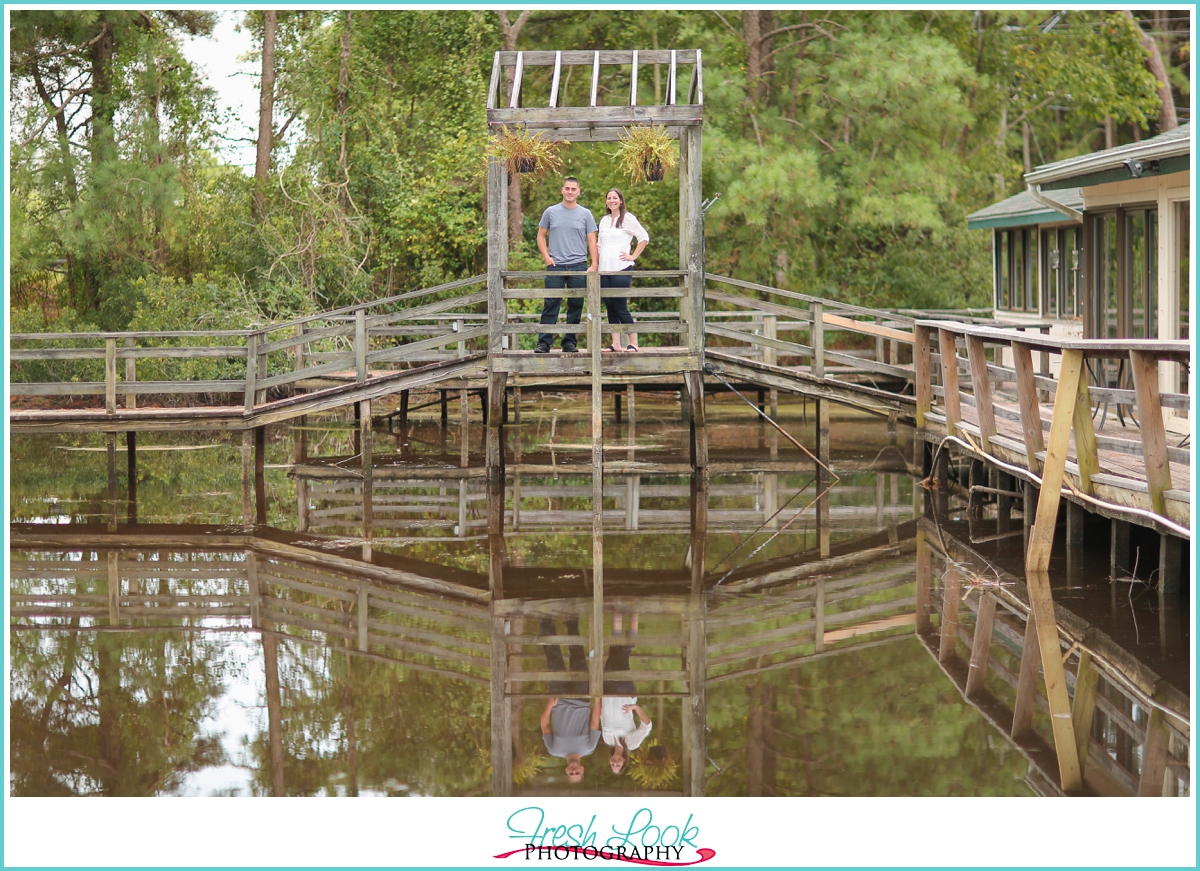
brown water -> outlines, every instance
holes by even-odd
[[[1030,795],[1047,792],[1046,759],[1027,743],[1013,742],[990,704],[966,700],[933,636],[918,634],[920,599],[929,590],[936,628],[955,596],[965,637],[951,645],[964,663],[981,595],[1020,583],[1023,521],[953,500],[939,516],[913,476],[913,432],[863,418],[835,419],[827,517],[818,513],[814,462],[737,403],[713,401],[709,415],[713,473],[706,489],[686,474],[687,432],[670,397],[638,397],[636,424],[608,422],[601,547],[594,546],[587,396],[527,395],[520,426],[507,427],[511,475],[502,494],[488,492],[482,473],[482,426],[441,425],[435,407],[416,412],[407,432],[376,431],[369,540],[364,532],[363,483],[349,421],[314,421],[267,430],[264,476],[257,486],[242,479],[240,434],[141,435],[132,489],[122,436],[111,461],[104,436],[16,437],[11,444],[11,790],[14,795],[562,795],[572,794],[837,795]],[[1161,599],[1147,584],[1109,582],[1105,547],[1057,557],[1052,573],[1056,601],[1110,640],[1131,667],[1155,673],[1185,697],[1189,686],[1187,604]],[[582,783],[568,783],[564,761],[549,754],[540,725],[555,665],[577,645],[587,668],[626,648],[633,687],[610,684],[606,694],[635,695],[652,729],[620,775],[613,773],[604,740],[582,758]],[[1137,776],[1147,709],[1123,687],[1103,679],[1092,736],[1116,787]],[[1019,672],[1021,609],[999,609],[987,697],[1011,709],[1015,690],[1002,677]],[[781,408],[782,426],[812,445],[811,411],[798,403]],[[1187,741],[1176,735],[1169,751],[1186,790]],[[1032,723],[1043,744],[1051,740],[1047,714],[1039,707]],[[587,675],[553,693],[587,696]],[[1108,534],[1098,523],[1088,541]]]

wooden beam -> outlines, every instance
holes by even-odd
[[[599,78],[600,80],[600,68],[601,60],[599,51],[595,51],[593,56],[592,67],[592,75],[589,107],[595,108],[597,104]]]
[[[943,600],[941,614],[940,639],[938,657],[939,661],[944,663],[954,657],[958,631],[961,579],[961,574],[955,566],[949,565],[943,576]]]
[[[115,338],[107,338],[105,342],[105,361],[104,365],[105,379],[105,406],[107,414],[116,414],[116,397],[117,371],[116,362],[117,358]]]
[[[969,671],[966,683],[965,694],[969,698],[975,695],[984,688],[988,669],[990,648],[996,604],[996,598],[985,591],[981,597],[975,625]]]
[[[1146,728],[1146,737],[1143,747],[1142,769],[1138,784],[1138,797],[1156,797],[1162,795],[1162,786],[1166,771],[1167,746],[1169,737],[1165,722],[1165,716],[1160,708],[1156,707],[1151,709],[1149,721]]]
[[[875,324],[859,321],[826,312],[823,316],[825,325],[834,326],[877,337],[910,343],[914,342],[914,334]]]
[[[667,93],[667,97],[666,101],[667,105],[676,105],[676,92],[677,86],[676,82],[677,74],[677,51],[672,49],[670,53],[670,63],[668,76]]]
[[[638,50],[632,51],[631,68],[631,81],[629,103],[627,104],[631,107],[637,106],[638,68]]]
[[[1013,720],[1009,735],[1015,740],[1020,740],[1032,732],[1032,717],[1037,697],[1037,687],[1040,668],[1040,652],[1037,640],[1036,617],[1030,612],[1027,620],[1013,711]]]
[[[1159,391],[1156,359],[1150,354],[1130,351],[1130,362],[1137,396],[1139,419],[1150,499],[1155,513],[1166,517],[1165,491],[1173,488],[1172,484]]]
[[[1078,381],[1082,376],[1083,356],[1081,351],[1068,350],[1063,353],[1051,424],[1050,437],[1047,445],[1041,485],[1034,525],[1030,534],[1026,561],[1027,569],[1042,573],[1048,569],[1062,487],[1070,435],[1077,404]]]
[[[926,634],[930,632],[931,626],[930,616],[931,612],[931,590],[932,582],[931,551],[926,538],[926,533],[924,529],[918,529],[916,533],[917,556],[916,573],[916,629],[919,634]]]
[[[1032,351],[1029,345],[1018,341],[1012,341],[1011,346],[1013,351],[1020,413],[1029,470],[1037,474],[1041,469],[1041,464],[1036,455],[1044,450],[1044,446],[1035,373],[1032,361]],[[1025,506],[1027,517],[1029,506]]]
[[[938,329],[942,383],[944,390],[944,406],[947,435],[957,435],[957,426],[961,420],[961,405],[955,334],[945,329]]]
[[[927,327],[919,326],[914,329],[914,385],[916,397],[916,426],[923,431],[926,425],[925,415],[932,409],[932,377],[930,340],[932,331]]]
[[[555,51],[555,60],[550,91],[549,102],[549,107],[553,108],[557,107],[562,65],[562,51]]]
[[[967,336],[968,359],[983,451],[991,454],[991,440],[996,434],[996,429],[991,392],[991,384],[989,376],[983,340],[974,336]]]
[[[360,307],[355,312],[354,352],[355,358],[356,380],[359,383],[365,382],[369,374],[366,360],[367,350],[367,332],[365,308]]]
[[[1072,721],[1081,776],[1085,772],[1098,687],[1099,673],[1094,664],[1092,655],[1084,649],[1080,654],[1076,677],[1075,693],[1072,704]]]
[[[1041,658],[1046,695],[1050,710],[1051,728],[1058,762],[1061,786],[1065,793],[1078,793],[1082,787],[1082,779],[1071,708],[1065,676],[1049,576],[1045,571],[1029,569],[1027,573],[1027,586],[1031,610],[1036,620],[1036,635]],[[1072,406],[1075,393],[1073,384],[1066,401]]]
[[[513,81],[513,87],[510,98],[509,105],[509,109],[517,109],[520,105],[520,96],[522,85],[524,62],[524,52],[517,52],[516,56],[515,71]]]
[[[1077,398],[1073,426],[1077,464],[1079,471],[1081,491],[1090,495],[1094,492],[1092,476],[1100,473],[1097,445],[1092,418],[1092,412],[1087,373],[1085,369],[1078,380]]]

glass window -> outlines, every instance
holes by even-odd
[[[1038,312],[1038,290],[1036,278],[1037,248],[1037,229],[1029,229],[1024,232],[1025,243],[1024,278],[1025,292],[1024,305],[1025,311]]]
[[[996,278],[996,308],[1003,309],[1008,309],[1008,297],[1009,257],[1008,238],[1009,234],[1005,231],[997,230],[996,236],[997,273]]]
[[[1053,230],[1047,230],[1042,233],[1041,246],[1040,250],[1042,263],[1042,286],[1046,296],[1046,316],[1057,317],[1059,313],[1059,290],[1064,269],[1060,240],[1061,231]]]
[[[1078,293],[1080,270],[1080,242],[1082,234],[1080,228],[1072,227],[1063,231],[1065,242],[1063,246],[1063,251],[1068,260],[1064,276],[1065,282],[1063,299],[1061,309],[1063,317],[1074,318],[1080,317],[1079,297]]]
[[[1129,336],[1141,338],[1147,337],[1148,316],[1147,303],[1147,250],[1146,246],[1147,230],[1146,212],[1125,212],[1126,257],[1125,262],[1125,282],[1128,288],[1128,318],[1120,332]],[[1118,325],[1125,319],[1118,314]]]

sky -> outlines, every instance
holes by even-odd
[[[241,60],[256,49],[252,33],[247,29],[237,29],[244,15],[244,10],[223,9],[217,12],[218,20],[212,36],[187,38],[183,43],[183,51],[188,58],[207,74],[208,82],[216,92],[221,118],[230,117],[222,126],[219,151],[225,161],[239,166],[248,174],[254,174],[260,64]]]

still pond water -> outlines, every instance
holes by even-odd
[[[919,481],[911,431],[861,417],[833,420],[831,475],[818,477],[812,460],[741,405],[714,401],[710,413],[711,478],[706,492],[686,474],[688,431],[669,396],[638,395],[635,425],[607,408],[602,540],[594,541],[588,395],[527,394],[520,424],[507,427],[510,474],[503,494],[489,493],[482,472],[482,426],[440,423],[437,406],[415,410],[406,432],[383,422],[374,437],[373,473],[366,501],[351,420],[324,419],[267,429],[262,479],[244,480],[241,434],[142,434],[132,467],[121,435],[112,453],[103,435],[15,437],[11,444],[11,792],[15,795],[748,795],[1034,795],[1048,792],[1045,757],[1012,740],[997,707],[968,701],[939,653],[937,634],[950,597],[957,598],[959,632],[950,661],[967,662],[980,599],[1019,588],[1023,534],[1019,499],[1007,518],[995,502],[972,507],[953,497],[940,513]],[[1182,694],[1188,691],[1188,624],[1181,606],[1160,600],[1147,584],[1110,582],[1106,543],[1068,557],[1057,549],[1052,575],[1056,600]],[[1116,789],[1137,776],[1146,711],[1117,685],[1102,681],[1092,743]],[[1001,709],[1012,709],[1024,630],[1019,607],[998,609],[985,690]],[[600,669],[625,675],[609,679],[609,702],[597,737],[579,709]],[[781,425],[807,445],[814,443],[811,407],[784,403]],[[1171,746],[1175,793],[1185,789],[1187,748],[1176,735]],[[582,743],[581,777],[549,749],[576,747]],[[1035,740],[1051,740],[1044,702],[1032,712]],[[547,738],[541,725],[550,695],[562,696]],[[917,632],[926,593],[934,635]],[[1088,539],[1103,544],[1103,524]]]

